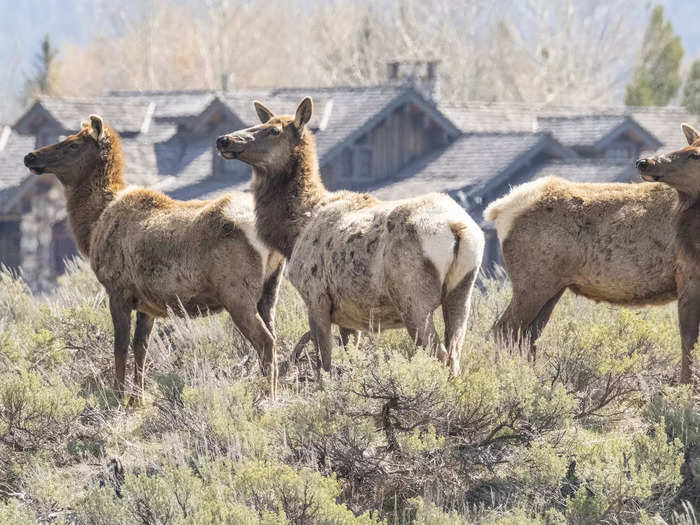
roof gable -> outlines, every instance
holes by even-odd
[[[395,110],[407,104],[412,104],[425,113],[426,117],[438,124],[449,137],[456,138],[461,134],[460,130],[430,102],[426,100],[423,96],[411,87],[402,87],[400,88],[392,88],[393,93],[389,92],[381,92],[380,96],[372,97],[368,104],[363,103],[355,105],[349,105],[345,110],[348,121],[340,122],[338,116],[334,115],[329,119],[328,128],[337,128],[331,136],[333,140],[321,140],[324,147],[319,150],[322,165],[340,153],[345,145],[355,141],[375,127]]]
[[[60,129],[64,129],[61,123],[47,109],[40,101],[36,101],[29,109],[23,113],[12,127],[19,133],[28,135],[38,133],[41,128],[47,127]]]
[[[188,127],[195,133],[199,133],[211,127],[218,127],[226,123],[230,128],[238,129],[246,126],[236,113],[232,111],[231,107],[223,101],[220,97],[216,96],[210,102],[204,110],[197,116],[193,120]]]
[[[147,131],[155,109],[155,104],[147,100],[127,100],[111,97],[83,98],[70,98],[42,97],[15,123],[15,128],[23,133],[33,133],[40,127],[52,122],[65,131],[74,131],[80,128],[80,123],[91,114],[98,114],[121,134],[135,134]]]
[[[662,143],[630,116],[623,114],[585,114],[573,116],[546,116],[537,118],[539,128],[550,132],[564,145],[568,147],[599,152],[603,151],[613,142],[624,136],[629,137],[640,144],[642,150],[656,150]]]

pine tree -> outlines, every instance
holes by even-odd
[[[25,86],[25,98],[27,102],[43,94],[51,94],[51,69],[57,54],[57,50],[53,45],[47,33],[42,40],[39,52],[34,56],[33,63],[33,75],[27,78]]]
[[[680,38],[674,33],[672,25],[669,21],[665,21],[663,6],[657,6],[654,10],[648,27],[645,33],[639,60],[632,81],[628,84],[625,99],[626,104],[635,106],[666,105],[677,93],[681,85],[680,65],[684,53]]]
[[[688,111],[697,115],[700,115],[700,59],[696,59],[692,64],[687,78],[684,90],[683,105]]]

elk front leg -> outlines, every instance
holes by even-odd
[[[114,387],[116,396],[121,401],[123,400],[125,383],[125,369],[130,337],[131,319],[131,309],[124,301],[110,296],[109,304],[114,330],[114,347],[115,369]]]
[[[133,349],[135,361],[134,378],[134,382],[136,391],[132,397],[132,401],[137,402],[141,400],[144,387],[144,378],[143,373],[146,353],[149,339],[154,323],[154,318],[146,313],[138,312],[136,318],[136,323],[133,344]]]
[[[692,379],[692,354],[694,347],[697,342],[700,328],[700,280],[689,282],[681,291],[678,301],[679,322],[682,342],[682,352],[680,381],[684,384],[689,384]]]

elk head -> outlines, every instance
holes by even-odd
[[[277,116],[260,102],[254,100],[254,106],[261,124],[218,137],[216,142],[218,150],[223,157],[229,159],[238,159],[250,165],[259,170],[270,173],[277,173],[285,169],[292,158],[295,148],[303,142],[304,135],[307,131],[307,126],[312,114],[312,101],[310,97],[306,97],[299,105],[294,116]]]
[[[662,182],[674,188],[680,193],[696,197],[700,194],[700,134],[695,128],[688,124],[682,124],[682,128],[689,145],[674,152],[641,159],[636,162],[636,166],[644,180]]]
[[[108,135],[108,129],[104,124],[102,118],[96,115],[90,115],[89,119],[83,123],[80,131],[55,144],[43,147],[27,154],[24,158],[24,164],[33,174],[51,173],[55,174],[61,183],[67,186],[76,185],[85,175],[93,170],[102,157],[102,146]]]

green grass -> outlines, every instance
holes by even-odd
[[[224,523],[364,524],[541,523],[694,523],[700,499],[700,416],[697,393],[676,384],[681,353],[674,305],[637,310],[616,308],[565,294],[540,340],[535,365],[509,348],[500,348],[488,338],[489,329],[510,298],[507,284],[487,279],[475,296],[458,379],[449,377],[445,367],[413,345],[403,329],[361,338],[359,344],[334,350],[334,372],[319,383],[306,356],[281,377],[276,401],[268,398],[255,353],[224,314],[200,319],[158,320],[149,348],[145,397],[141,407],[125,407],[116,401],[112,388],[112,330],[104,292],[85,263],[75,263],[50,296],[36,298],[19,278],[0,273],[0,524],[44,523],[189,524]],[[285,362],[307,327],[304,304],[289,283],[284,283],[277,312],[278,355]]]

